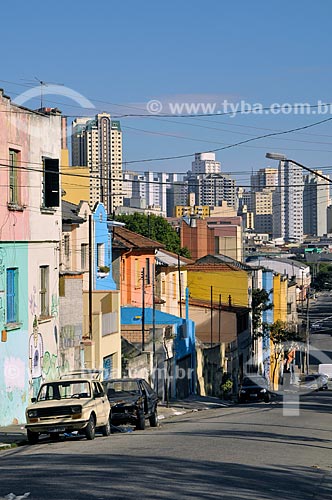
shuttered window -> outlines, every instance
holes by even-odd
[[[7,269],[6,278],[6,312],[7,310],[6,319],[6,323],[14,323],[18,322],[18,268],[11,268]]]

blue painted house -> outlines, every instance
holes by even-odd
[[[264,375],[269,381],[270,379],[270,339],[268,335],[264,335],[262,340],[263,354],[263,361]],[[269,293],[269,303],[273,305],[273,271],[264,268],[262,275],[262,286],[265,291]],[[271,325],[273,322],[273,307],[262,312],[262,320],[263,324]]]
[[[155,352],[152,368],[151,380],[160,397],[166,400],[166,393],[171,397],[182,398],[194,393],[195,389],[196,365],[195,340],[195,325],[193,321],[156,310],[154,311],[155,323],[153,320],[153,308],[145,308],[144,327],[144,351]],[[121,322],[122,336],[127,340],[142,350],[143,331],[142,324],[142,307],[121,307]],[[153,342],[153,322],[155,325],[155,339]]]
[[[93,211],[95,241],[94,278],[94,290],[116,290],[116,285],[113,279],[112,270],[112,222],[107,221],[107,213],[103,203],[97,203]]]

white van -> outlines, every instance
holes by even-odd
[[[322,374],[327,375],[329,380],[331,381],[332,379],[332,364],[320,364],[318,367],[318,373]]]

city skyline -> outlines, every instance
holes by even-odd
[[[30,5],[20,5],[16,26],[25,40],[26,58],[20,58],[20,64],[13,66],[10,60],[16,60],[21,44],[10,40],[9,25],[2,26],[2,37],[7,56],[2,65],[2,86],[13,99],[32,87],[36,88],[35,98],[25,103],[29,108],[40,107],[40,93],[46,106],[58,106],[65,114],[73,117],[106,112],[120,119],[124,135],[124,163],[135,160],[183,155],[206,151],[272,132],[304,126],[328,117],[330,113],[314,108],[308,113],[240,113],[236,115],[164,118],[151,114],[148,118],[123,116],[130,114],[147,114],[147,104],[152,100],[160,100],[166,113],[170,111],[170,104],[217,104],[220,111],[225,101],[233,108],[243,102],[252,105],[258,103],[267,108],[276,103],[285,104],[331,102],[329,82],[332,69],[325,57],[332,6],[321,1],[313,11],[311,1],[293,2],[284,7],[256,0],[257,10],[244,1],[239,0],[225,10],[220,2],[209,2],[205,10],[193,4],[190,9],[172,2],[155,10],[155,4],[149,0],[140,8],[103,4],[101,9],[78,9],[61,1],[55,7],[35,1],[34,6],[43,6],[43,10],[32,9]],[[305,131],[269,138],[224,151],[217,155],[225,171],[235,176],[238,184],[247,182],[250,170],[272,166],[263,159],[266,151],[283,151],[290,157],[313,168],[331,166],[330,125],[326,123]],[[73,89],[92,102],[93,110],[64,96],[48,94],[51,82]],[[180,159],[155,162],[153,167],[137,164],[137,170],[185,172],[188,160]],[[39,14],[61,27],[63,35],[55,41],[48,36],[48,22],[40,23],[38,33],[31,30],[29,21],[35,21]],[[65,57],[73,28],[90,32],[88,37],[80,37],[80,49],[70,58]],[[92,50],[92,37],[99,38],[98,50]],[[125,32],[122,27],[115,19],[125,19]],[[279,25],[287,35],[280,38]],[[110,57],[111,46],[111,65],[104,64]],[[222,53],[222,65],[216,58]],[[157,29],[161,18],[163,30]],[[112,24],[112,37],[107,28]],[[212,72],[214,78],[205,78]]]

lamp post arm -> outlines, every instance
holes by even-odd
[[[308,167],[305,166],[296,161],[291,159],[287,159],[286,161],[293,163],[305,170],[325,180],[329,183],[332,183],[332,179],[329,178]]]

